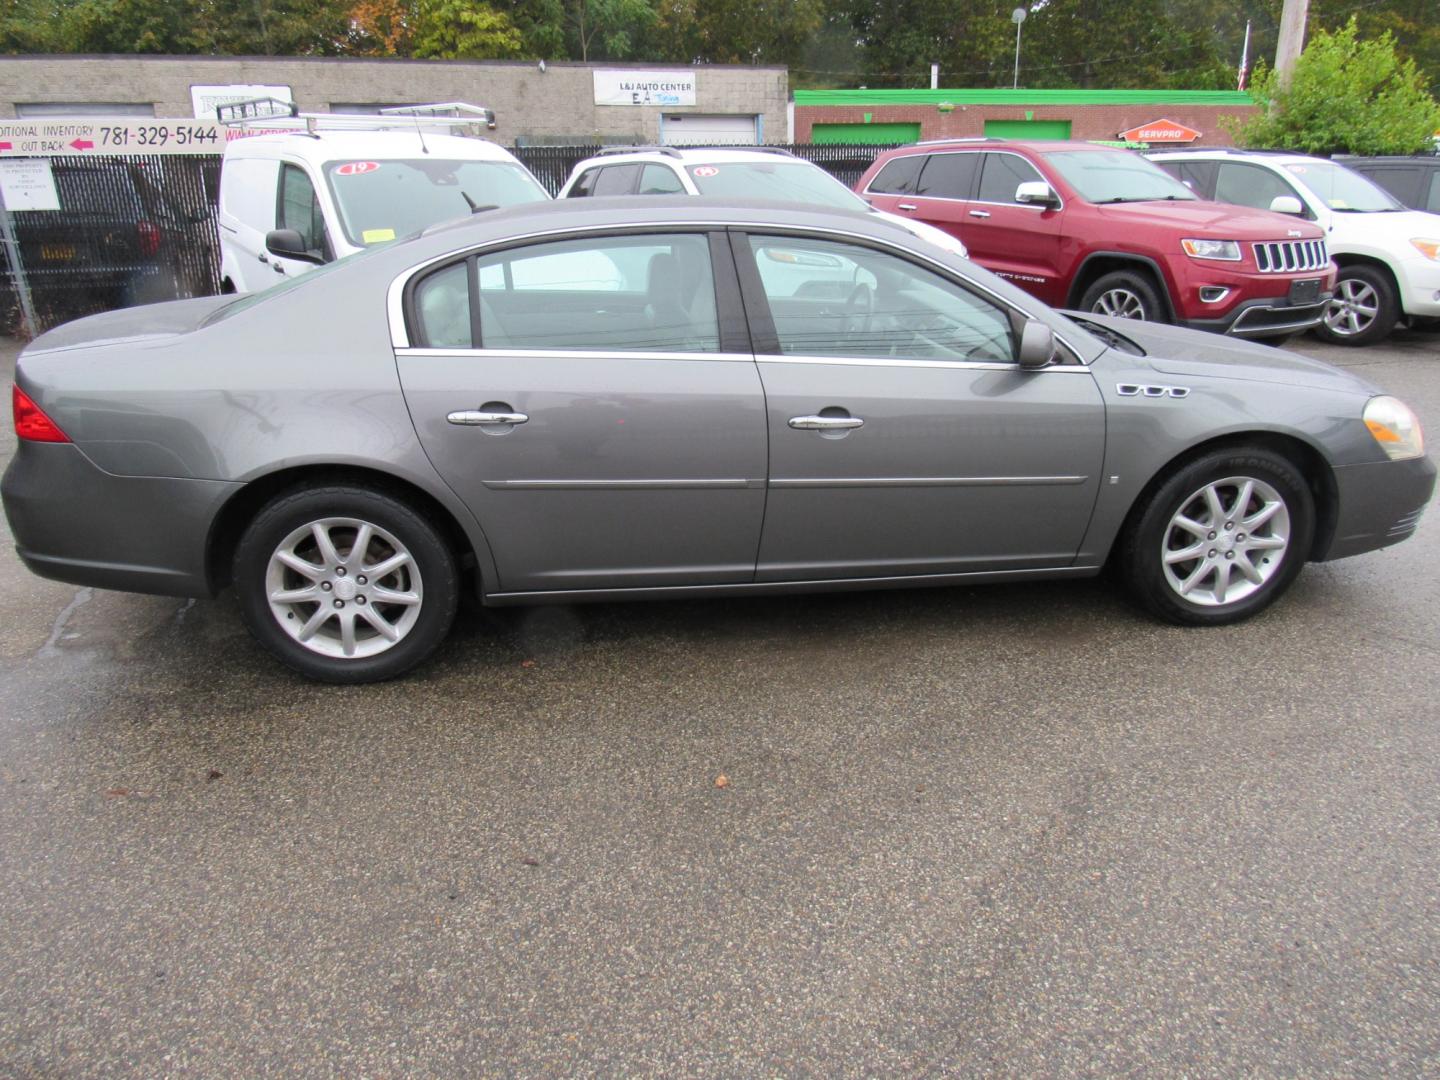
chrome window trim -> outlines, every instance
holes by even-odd
[[[996,202],[975,198],[971,199],[913,193],[909,194],[898,194],[891,192],[872,192],[868,185],[862,194],[886,197],[928,199],[950,203],[973,203],[990,206],[1008,206],[1037,211],[1052,209],[1058,212],[1064,209],[1066,204],[1064,197],[1056,187],[1030,159],[1014,151],[997,148],[981,147],[974,149],[936,151],[921,155],[906,155],[933,157],[942,154],[985,154],[989,153],[1004,154],[1019,158],[1034,169],[1041,180],[1049,186],[1061,203],[1055,207],[1037,206],[1033,204],[1016,202]],[[983,161],[981,167],[983,173]]]
[[[869,366],[884,368],[956,369],[982,371],[1013,371],[1022,370],[1018,362],[920,360],[910,360],[899,358],[829,356],[809,354],[756,354],[754,360],[761,364],[779,364],[792,363],[812,365]],[[1090,373],[1090,367],[1082,362],[1071,364],[1056,364],[1041,368],[1031,369],[1034,374],[1053,371],[1062,372]]]
[[[509,348],[496,349],[411,347],[407,346],[394,349],[397,356],[427,358],[438,358],[462,356],[483,359],[513,359],[542,357],[549,359],[593,359],[599,357],[607,359],[632,360],[716,361],[753,363],[755,359],[751,354],[699,351],[682,351],[608,350],[601,348],[586,350],[564,350],[539,347],[532,349]]]
[[[690,230],[734,230],[750,234],[758,231],[849,239],[889,249],[899,257],[928,264],[944,276],[988,297],[1003,308],[1017,312],[1029,320],[1041,321],[1034,310],[996,292],[986,285],[923,251],[896,247],[893,242],[861,232],[822,226],[797,226],[792,223],[723,221],[699,218],[637,223],[613,223],[549,229],[511,235],[445,252],[413,265],[397,274],[388,287],[386,305],[392,349],[411,350],[404,310],[404,292],[411,279],[439,263],[461,260],[490,250],[533,240],[575,238],[597,233],[613,235]],[[1063,364],[1037,370],[1088,369],[1082,353],[1052,326],[1056,339],[1075,359],[1075,365]],[[687,353],[685,357],[722,355]],[[470,350],[493,353],[500,350]],[[591,351],[576,355],[595,355]]]

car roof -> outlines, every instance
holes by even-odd
[[[578,162],[575,169],[602,164],[620,164],[641,160],[649,162],[675,162],[688,165],[713,163],[726,164],[760,161],[785,161],[808,165],[814,164],[778,148],[731,146],[707,147],[685,147],[656,146],[631,148],[617,147]]]
[[[298,158],[310,164],[319,165],[338,160],[391,159],[411,159],[428,154],[438,159],[513,161],[513,156],[496,144],[484,139],[398,130],[370,131],[334,131],[322,130],[313,135],[297,132],[267,133],[236,139],[226,145],[225,156],[234,158],[249,157],[270,158],[282,154]]]
[[[1181,157],[1203,160],[1224,160],[1229,158],[1280,163],[1310,162],[1330,160],[1310,155],[1271,150],[1250,150],[1228,147],[1196,147],[1147,151],[1146,156],[1153,158],[1168,158],[1177,159]]]

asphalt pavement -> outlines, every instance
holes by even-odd
[[[1440,1074],[1440,583],[1440,521],[1397,548],[1307,569],[1287,599],[1246,625],[1207,631],[1161,626],[1130,609],[1105,581],[772,599],[467,611],[436,661],[405,681],[356,689],[313,685],[279,668],[243,631],[231,596],[190,602],[73,588],[31,577],[0,535],[0,1076],[565,1076],[1415,1076]],[[1440,436],[1440,334],[1401,333],[1387,346],[1345,351],[1302,339],[1295,348],[1363,372],[1412,404]]]

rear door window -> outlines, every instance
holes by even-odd
[[[977,167],[983,154],[973,152],[931,154],[920,178],[915,193],[921,196],[967,200],[972,197]]]
[[[664,234],[658,235],[592,238],[539,243],[476,258],[480,344],[487,349],[533,349],[596,352],[619,351],[717,352],[720,342],[715,290],[707,236],[698,234]]]

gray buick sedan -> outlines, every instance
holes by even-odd
[[[573,201],[487,213],[355,256],[258,295],[182,301],[81,319],[39,337],[20,357],[13,394],[19,449],[3,480],[3,499],[22,560],[39,575],[102,588],[197,596],[234,586],[246,625],[282,661],[316,679],[354,683],[396,676],[422,662],[445,636],[464,588],[493,605],[950,584],[1090,576],[1112,563],[1140,605],[1167,621],[1212,626],[1251,616],[1281,595],[1309,560],[1332,560],[1399,542],[1414,531],[1435,479],[1414,413],[1361,378],[1293,354],[1153,324],[1063,315],[963,259],[942,253],[870,214],[689,198]]]

